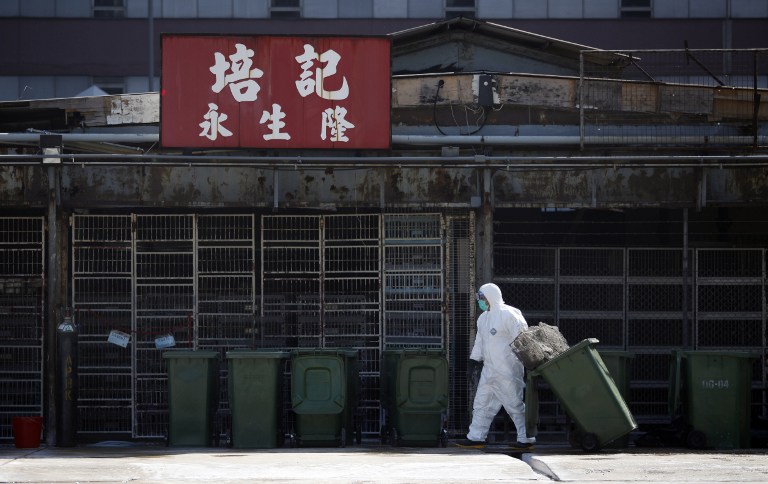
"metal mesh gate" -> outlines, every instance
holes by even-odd
[[[252,341],[254,293],[254,228],[252,215],[130,215],[124,216],[78,215],[73,219],[73,303],[80,330],[80,434],[124,434],[132,437],[163,438],[167,431],[167,379],[159,338],[171,339],[177,348],[200,348],[225,350],[237,347],[249,347]],[[130,345],[125,347],[109,342],[110,335],[117,331],[130,336]],[[226,398],[223,394],[221,404],[226,410]]]
[[[439,214],[403,215],[354,214],[317,216],[294,215],[262,216],[262,266],[258,340],[263,347],[296,348],[353,348],[359,351],[361,390],[359,408],[363,435],[378,435],[381,425],[379,390],[380,353],[383,346],[418,346],[443,347],[442,220]]]
[[[167,431],[167,379],[159,338],[174,340],[176,348],[219,350],[221,357],[220,398],[216,426],[221,438],[229,428],[225,352],[235,348],[353,348],[359,351],[361,393],[358,407],[363,434],[378,435],[380,429],[379,362],[381,349],[386,345],[443,347],[447,344],[444,316],[444,218],[437,214],[272,215],[256,218],[252,215],[77,215],[73,217],[73,269],[72,300],[80,330],[80,435],[121,435],[134,438],[164,438]],[[459,258],[469,260],[470,233],[464,219],[456,218],[452,240]],[[129,335],[130,343],[124,347],[109,341],[114,331]],[[460,273],[457,300],[466,299],[466,274]],[[462,322],[467,302],[456,302],[453,317]]]
[[[134,437],[164,437],[167,426],[167,392],[166,371],[160,350],[156,347],[155,338],[165,335],[172,335],[176,338],[176,345],[183,348],[195,348],[197,344],[195,321],[196,254],[194,217],[190,215],[137,215],[135,237],[135,338],[131,346],[134,355],[135,369],[134,412]]]
[[[43,388],[44,280],[45,274],[44,253],[44,219],[40,217],[0,217],[0,440],[12,438],[12,417],[17,416],[41,416],[43,412]]]
[[[474,213],[470,212],[467,216],[451,216],[447,218],[446,229],[446,271],[448,302],[448,320],[446,325],[449,355],[449,387],[451,404],[447,428],[450,435],[461,435],[468,429],[470,412],[472,405],[470,398],[470,383],[467,376],[467,365],[471,351],[470,342],[476,325],[475,314],[474,286],[475,276],[475,224]]]
[[[85,435],[100,433],[131,436],[133,425],[133,356],[130,350],[107,342],[112,330],[130,334],[134,331],[133,319],[134,303],[133,284],[134,266],[132,220],[130,216],[73,216],[72,227],[72,269],[73,273],[72,296],[75,320],[79,328],[79,402],[79,433]]]
[[[385,301],[384,348],[411,346],[442,348],[444,344],[442,308],[443,300],[443,227],[440,215],[410,215],[386,215],[384,221],[384,295]]]
[[[623,248],[581,248],[499,247],[494,250],[495,277],[507,299],[523,311],[530,325],[541,321],[557,325],[571,345],[591,336],[600,340],[599,349],[631,350],[634,354],[629,401],[630,407],[638,422],[669,422],[668,406],[669,369],[671,350],[686,345],[694,349],[744,349],[765,351],[766,314],[764,309],[766,251],[762,249],[698,249],[690,251],[693,277],[686,284],[683,274],[683,251],[679,249]],[[552,394],[541,396],[542,425],[556,427],[564,422],[564,415]],[[764,357],[755,367],[753,374],[753,406],[764,406]]]

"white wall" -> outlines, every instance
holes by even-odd
[[[373,0],[339,0],[339,5],[338,9],[340,18],[373,18]]]
[[[734,18],[751,18],[755,17],[764,18],[768,16],[768,0],[731,0],[731,16]]]
[[[233,7],[232,0],[198,0],[198,5],[197,16],[204,18],[231,18],[233,15]]]
[[[92,13],[92,0],[67,0],[65,3],[60,0],[56,3],[55,14],[58,17],[90,17]]]
[[[478,18],[485,19],[494,19],[511,18],[513,14],[513,10],[514,0],[477,0],[476,4],[478,9],[476,10]]]
[[[408,12],[408,0],[373,0],[373,14],[374,18],[407,18]]]
[[[482,19],[544,19],[619,18],[620,0],[477,0],[477,16]],[[444,17],[444,0],[303,0],[303,16],[307,18],[398,18],[435,19]],[[270,0],[153,0],[154,17],[159,18],[269,18]],[[654,0],[653,5],[653,18],[724,18],[730,1],[732,18],[768,18],[768,0]],[[92,16],[92,0],[0,0],[0,16],[86,18]],[[146,18],[148,14],[148,0],[124,0],[126,18]]]
[[[339,18],[338,5],[338,0],[303,0],[303,14],[304,18]]]
[[[619,0],[584,0],[584,18],[615,18],[619,17],[619,12],[620,4]]]
[[[269,0],[233,0],[233,13],[235,18],[269,18]]]
[[[549,18],[582,18],[583,14],[583,5],[581,1],[577,0],[548,0],[548,10]]]
[[[0,101],[14,101],[19,99],[19,80],[18,76],[0,76]]]
[[[195,0],[162,0],[162,16],[165,18],[194,18],[198,16],[197,1]],[[222,4],[231,3],[227,0],[222,0]]]
[[[530,19],[543,18],[547,17],[547,0],[515,0],[513,14],[515,18],[526,18]]]
[[[24,0],[20,2],[20,16],[41,17],[54,17],[56,13],[55,0]]]
[[[444,11],[444,4],[443,0],[410,0],[408,7],[408,18],[424,18],[431,19],[443,17]]]

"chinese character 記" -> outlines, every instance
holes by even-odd
[[[213,141],[216,141],[218,135],[220,134],[225,137],[233,136],[232,132],[225,128],[222,124],[228,117],[225,113],[218,113],[218,106],[213,103],[208,103],[208,112],[202,117],[206,120],[198,124],[203,130],[198,136],[204,136]]]
[[[216,76],[216,81],[211,87],[213,92],[218,93],[228,84],[235,100],[239,102],[257,100],[260,85],[252,79],[262,77],[264,72],[257,68],[251,68],[253,64],[252,59],[254,51],[245,47],[247,46],[237,43],[236,52],[229,56],[231,63],[226,60],[223,54],[219,52],[214,52],[215,64],[208,69]],[[232,73],[226,73],[230,68]]]
[[[336,68],[341,58],[339,54],[333,50],[328,50],[323,53],[318,55],[310,44],[304,44],[304,54],[295,57],[295,59],[300,65],[303,71],[300,75],[300,80],[295,82],[298,91],[302,97],[306,97],[314,91],[320,98],[331,100],[342,100],[347,98],[349,94],[349,90],[346,77],[343,78],[341,87],[335,91],[331,91],[325,90],[324,85],[326,78],[333,76],[337,72]],[[317,66],[315,70],[315,76],[313,79],[310,70],[315,60],[321,64],[327,63],[325,68]]]
[[[334,109],[329,108],[323,111],[322,115],[321,138],[325,141],[327,130],[330,130],[330,141],[337,142],[346,142],[350,140],[345,135],[345,131],[355,127],[354,125],[345,119],[347,112],[345,108],[338,106]]]
[[[285,127],[285,122],[281,120],[287,116],[281,109],[280,104],[272,104],[272,114],[268,111],[264,110],[259,124],[263,124],[268,121],[272,121],[266,126],[271,129],[271,133],[263,135],[264,140],[271,140],[275,139],[290,140],[291,138],[289,133],[279,131]]]

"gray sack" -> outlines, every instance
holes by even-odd
[[[532,370],[569,349],[568,343],[557,327],[548,325],[540,321],[537,326],[532,326],[521,332],[515,340],[510,345],[514,353],[527,369]]]

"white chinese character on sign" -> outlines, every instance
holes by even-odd
[[[279,139],[286,140],[290,140],[291,138],[289,133],[281,132],[280,130],[285,127],[285,123],[281,120],[286,117],[285,113],[281,111],[281,106],[278,104],[272,104],[272,112],[264,110],[259,124],[263,124],[268,121],[272,121],[266,126],[271,129],[271,134],[266,134],[262,136],[266,140]]]
[[[345,135],[345,130],[356,127],[354,125],[345,119],[347,112],[345,108],[338,106],[334,109],[329,108],[323,111],[322,115],[321,138],[325,141],[327,130],[330,130],[330,141],[337,142],[346,142],[350,140]]]
[[[232,132],[225,128],[222,124],[229,117],[223,113],[218,113],[218,106],[213,103],[208,104],[209,111],[202,117],[206,120],[198,124],[203,130],[198,136],[204,136],[211,140],[216,140],[218,135],[220,134],[225,137],[233,136]]]
[[[341,87],[335,91],[327,91],[324,87],[325,80],[329,77],[333,76],[337,72],[336,68],[341,58],[339,54],[333,50],[328,50],[319,55],[315,51],[312,45],[304,44],[304,54],[295,57],[295,59],[300,65],[303,70],[300,76],[300,80],[295,82],[298,91],[302,97],[306,97],[314,91],[320,98],[331,100],[339,100],[346,99],[349,94],[349,90],[346,78],[343,78]],[[321,63],[327,63],[326,68],[316,67],[314,79],[310,70],[316,60]]]
[[[264,72],[257,68],[250,69],[253,64],[252,59],[254,51],[245,47],[247,46],[238,43],[236,46],[236,52],[229,56],[231,63],[226,60],[223,54],[219,52],[214,52],[215,63],[209,70],[216,76],[216,80],[212,87],[213,92],[218,93],[228,84],[233,96],[239,102],[257,100],[258,92],[261,90],[259,84],[252,79],[262,77]],[[227,73],[231,68],[231,73]]]

